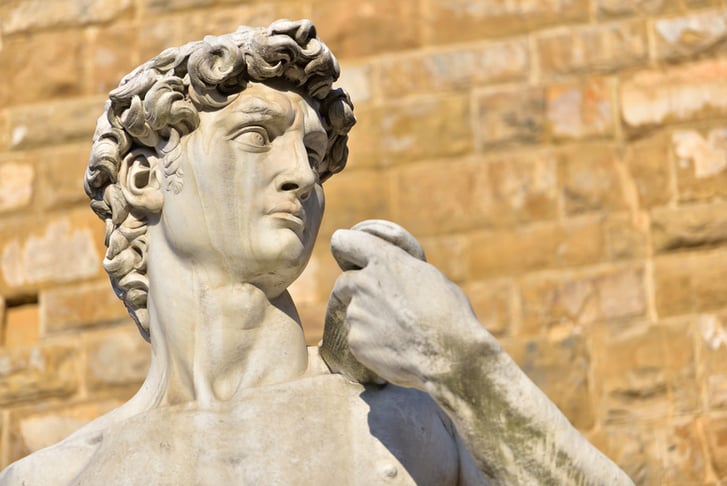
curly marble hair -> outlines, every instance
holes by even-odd
[[[84,184],[92,209],[105,223],[105,242],[107,250],[103,263],[116,294],[123,302],[145,340],[150,341],[149,318],[146,306],[149,283],[146,275],[147,235],[147,217],[128,200],[120,183],[123,167],[136,157],[156,157],[164,174],[164,190],[179,193],[183,184],[183,174],[179,166],[181,151],[180,139],[199,127],[199,112],[220,109],[234,101],[250,81],[280,83],[319,101],[319,112],[328,136],[327,152],[318,169],[321,182],[342,170],[347,160],[347,133],[355,122],[351,101],[343,90],[331,88],[339,73],[338,63],[326,45],[317,38],[314,25],[308,20],[292,21],[280,20],[265,28],[240,27],[235,32],[217,37],[209,36],[203,40],[168,49],[128,74],[110,94],[103,114],[98,120]]]

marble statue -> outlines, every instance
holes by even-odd
[[[111,94],[96,130],[84,184],[94,210],[105,223],[107,251],[104,262],[114,289],[152,348],[151,366],[143,386],[129,402],[90,423],[63,441],[12,464],[0,477],[1,485],[222,485],[245,484],[310,485],[633,484],[613,462],[590,445],[479,324],[464,293],[428,262],[415,238],[395,223],[373,220],[333,234],[331,249],[343,271],[332,292],[322,346],[307,348],[296,309],[286,289],[301,273],[309,260],[324,209],[323,182],[345,166],[347,133],[355,121],[350,100],[343,90],[331,88],[340,71],[334,56],[318,38],[312,22],[280,20],[265,28],[240,27],[236,32],[168,49],[127,75]]]

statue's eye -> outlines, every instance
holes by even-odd
[[[245,146],[246,149],[254,151],[261,151],[269,149],[270,140],[266,130],[261,127],[245,127],[236,133],[232,138],[235,141]]]

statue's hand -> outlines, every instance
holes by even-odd
[[[337,280],[331,296],[347,306],[345,320],[349,328],[348,343],[351,352],[359,362],[385,380],[398,385],[424,389],[428,380],[448,374],[471,338],[488,334],[479,324],[464,293],[433,266],[412,255],[398,246],[365,231],[339,230],[334,233],[331,242],[332,251],[340,266],[347,270]]]

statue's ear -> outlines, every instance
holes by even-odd
[[[138,149],[129,152],[123,160],[118,175],[118,180],[125,198],[132,207],[144,210],[150,213],[157,213],[161,210],[163,202],[160,180],[159,160],[154,151],[147,149]]]

